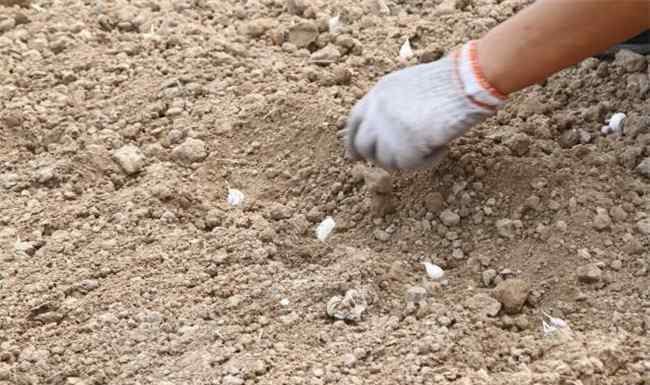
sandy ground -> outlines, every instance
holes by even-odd
[[[434,60],[468,39],[475,38],[527,5],[521,0],[398,0],[349,2],[341,0],[16,1],[0,1],[0,384],[157,384],[267,384],[650,385],[650,117],[648,57],[625,52],[608,61],[590,59],[514,96],[499,114],[452,144],[448,157],[431,170],[390,174],[345,159],[340,136],[349,109],[381,76],[399,68],[398,50],[408,38],[416,54],[407,65]],[[617,112],[627,113],[624,135],[600,133],[607,119]],[[317,240],[314,229],[329,215],[337,226],[325,243]],[[544,313],[569,325],[545,336],[543,332]],[[446,275],[434,280],[426,272],[424,262],[440,265]],[[230,188],[244,193],[243,203],[232,207],[226,200]]]

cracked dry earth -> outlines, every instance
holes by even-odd
[[[430,170],[390,174],[345,159],[339,136],[349,109],[382,75],[406,65],[434,60],[468,39],[475,38],[528,5],[523,0],[363,0],[230,0],[160,1],[0,0],[0,384],[113,384],[267,384],[650,385],[650,117],[648,57],[625,51],[608,60],[589,59],[515,95],[499,114],[453,143],[445,160]],[[619,111],[626,114],[623,135],[600,133],[607,119]],[[323,243],[316,238],[315,227],[329,215],[337,222],[334,232]],[[541,326],[546,313],[568,325],[545,335]],[[416,56],[401,64],[397,52],[408,38]],[[230,188],[244,193],[243,203],[232,207],[226,199]],[[424,262],[442,267],[445,276],[429,277]]]

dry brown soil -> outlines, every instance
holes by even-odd
[[[503,111],[453,144],[446,159],[430,170],[391,174],[393,212],[377,218],[374,169],[345,160],[340,131],[350,108],[381,76],[399,68],[398,49],[408,37],[417,53],[408,65],[432,60],[515,14],[528,2],[520,0],[360,0],[164,0],[51,0],[1,1],[0,25],[0,384],[100,384],[211,385],[265,384],[650,385],[650,117],[648,57],[626,53],[613,60],[590,59],[514,96]],[[337,320],[326,313],[328,301],[353,289],[363,310],[359,320]],[[601,135],[605,120],[616,112],[626,112],[625,135]],[[543,336],[543,313],[565,320],[571,328]],[[316,239],[314,228],[328,215],[338,224],[325,243]],[[447,275],[435,283],[424,272],[424,261],[439,264]],[[227,205],[228,187],[241,190],[246,196],[242,206]],[[341,28],[329,32],[329,18],[339,15]]]

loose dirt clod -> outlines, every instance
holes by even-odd
[[[374,216],[378,217],[382,217],[393,212],[396,208],[394,203],[392,178],[388,172],[379,168],[367,168],[363,170],[363,175],[371,200],[371,210]]]
[[[465,305],[470,309],[477,312],[479,315],[483,316],[496,317],[500,311],[502,307],[501,303],[497,300],[489,295],[483,294],[478,294],[466,300]]]
[[[642,219],[637,222],[636,226],[639,232],[644,235],[650,235],[650,218],[644,218],[646,219]]]
[[[644,55],[625,49],[621,49],[623,50],[618,51],[616,55],[615,63],[625,69],[629,73],[641,72],[645,70],[647,66],[647,61]]]
[[[314,22],[310,21],[304,21],[292,26],[289,30],[288,38],[288,42],[294,45],[299,48],[306,48],[311,44],[315,42],[319,35],[318,27]]]
[[[497,273],[496,270],[492,269],[488,269],[482,272],[481,276],[482,282],[485,287],[490,287],[494,281],[497,277]]]
[[[607,211],[603,208],[597,208],[596,210],[596,214],[593,219],[593,226],[598,230],[604,230],[610,227],[610,226],[612,222],[610,217]]]
[[[426,300],[427,296],[427,290],[422,287],[416,286],[418,287],[412,287],[407,290],[406,295],[406,301],[412,303],[420,303]]]
[[[112,156],[114,160],[127,175],[132,175],[140,172],[145,162],[145,158],[143,153],[137,146],[133,145],[126,145],[118,150],[114,151]]]
[[[323,65],[328,65],[337,63],[341,57],[341,54],[337,47],[333,45],[327,45],[327,46],[311,54],[311,62],[316,64]]]
[[[496,225],[497,232],[501,237],[510,239],[514,238],[515,234],[515,224],[513,220],[507,219],[501,219],[496,221],[495,225]]]
[[[187,138],[184,142],[175,148],[172,152],[172,156],[177,160],[184,163],[192,163],[201,161],[205,159],[208,154],[205,142],[201,140],[192,138]]]
[[[508,314],[516,314],[521,312],[523,306],[526,302],[530,291],[530,286],[526,281],[519,279],[509,279],[502,282],[495,288],[494,295],[497,300],[502,304],[504,311]]]
[[[579,281],[585,283],[594,283],[600,281],[602,277],[602,271],[597,265],[593,264],[588,264],[578,268],[576,273]]]
[[[334,296],[328,301],[326,309],[329,316],[336,319],[358,322],[360,321],[368,306],[367,300],[363,292],[352,289],[347,291],[343,297],[339,296]]]

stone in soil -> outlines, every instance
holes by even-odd
[[[315,52],[311,56],[311,60],[313,63],[325,65],[337,63],[341,56],[340,52],[334,45],[329,45]]]
[[[625,149],[619,156],[619,162],[625,167],[629,169],[633,169],[637,164],[639,159],[643,153],[643,148],[639,146],[630,146]]]
[[[430,63],[435,61],[439,59],[444,55],[444,51],[436,45],[430,46],[424,49],[418,57],[418,62],[421,64]]]
[[[98,281],[91,279],[87,279],[82,281],[79,283],[79,288],[82,290],[87,292],[92,291],[98,288],[100,286],[99,285]]]
[[[56,180],[56,176],[54,167],[45,167],[38,169],[34,174],[34,178],[38,184],[45,184],[51,181]]]
[[[601,231],[606,229],[610,227],[612,222],[610,217],[605,209],[601,208],[597,208],[596,210],[597,212],[593,219],[593,225],[596,229]]]
[[[484,271],[483,272],[481,276],[483,285],[487,287],[491,286],[497,276],[497,274],[496,270],[492,269],[488,269]]]
[[[386,215],[394,212],[396,208],[393,199],[392,195],[380,194],[371,194],[371,204],[370,208],[372,212],[375,217],[383,217]]]
[[[390,234],[387,232],[383,230],[379,229],[375,229],[373,232],[374,237],[378,240],[382,242],[387,242],[390,238]]]
[[[23,115],[17,111],[8,111],[3,114],[5,115],[0,118],[0,122],[1,122],[8,128],[14,128],[19,126],[23,123],[24,119]]]
[[[641,161],[634,170],[639,174],[647,178],[650,178],[650,157],[647,157]]]
[[[427,293],[426,289],[422,287],[416,286],[417,287],[412,287],[407,290],[406,297],[407,302],[415,303],[419,303],[425,301],[427,297]]]
[[[120,167],[127,175],[132,175],[138,173],[142,168],[144,166],[145,160],[144,154],[142,152],[137,146],[133,145],[126,145],[117,150],[113,152],[112,158]]]
[[[509,239],[513,239],[515,235],[514,231],[515,227],[514,221],[507,219],[501,219],[496,222],[496,226],[497,232],[501,237]]]
[[[306,217],[310,222],[315,223],[320,222],[323,218],[323,212],[316,206],[314,206],[307,212]]]
[[[508,314],[515,314],[520,313],[528,297],[530,290],[530,286],[526,281],[519,279],[509,279],[500,283],[496,288],[494,292],[495,298],[502,304],[504,311]]]
[[[356,356],[352,353],[345,353],[342,358],[342,362],[345,367],[350,368],[354,367],[357,361],[357,360]]]
[[[610,209],[610,216],[617,222],[623,222],[627,219],[628,215],[626,211],[620,206],[615,206]]]
[[[626,254],[633,255],[637,255],[642,253],[645,249],[642,244],[636,237],[632,236],[630,236],[626,241],[626,242],[622,248],[622,249]]]
[[[531,138],[527,135],[523,133],[516,133],[511,136],[506,140],[505,145],[512,151],[514,155],[519,156],[524,156],[528,153],[531,142]]]
[[[642,234],[646,235],[650,235],[650,218],[644,218],[646,219],[639,220],[636,225],[638,231]]]
[[[438,192],[431,192],[426,195],[424,200],[424,204],[427,210],[432,213],[436,213],[440,211],[444,206],[444,197]]]
[[[379,168],[368,168],[364,171],[363,176],[366,184],[369,191],[373,193],[382,194],[391,194],[393,191],[393,186],[391,177],[389,173]]]
[[[595,264],[588,264],[578,268],[576,273],[579,281],[585,283],[594,283],[600,281],[602,277],[602,270]]]
[[[272,28],[274,24],[272,19],[264,18],[260,19],[254,20],[247,25],[246,32],[247,35],[254,38],[259,38]]]
[[[215,209],[210,209],[207,213],[205,219],[205,223],[207,228],[210,229],[221,225],[224,219],[224,214],[221,210]]]
[[[562,148],[572,148],[580,142],[580,132],[576,129],[570,129],[565,131],[561,134],[559,139],[559,143]]]
[[[481,316],[486,316],[493,317],[497,316],[501,309],[502,305],[498,300],[488,295],[479,293],[465,301],[465,306],[471,310],[477,312]]]
[[[276,202],[277,203],[273,204],[270,210],[270,215],[271,219],[276,220],[280,220],[290,218],[292,214],[291,210],[287,207],[281,204]]]
[[[625,69],[629,73],[641,72],[645,70],[647,66],[647,61],[644,55],[628,50],[624,49],[616,53],[615,63]]]
[[[349,85],[352,79],[352,73],[349,69],[342,65],[338,65],[334,70],[334,80],[337,85]]]
[[[442,212],[439,216],[441,221],[444,225],[449,227],[458,225],[460,222],[460,216],[457,214],[448,209]]]
[[[294,45],[299,48],[306,48],[311,44],[315,42],[319,35],[318,27],[314,22],[310,21],[305,21],[292,26],[289,30],[288,38],[288,42]]]
[[[524,207],[528,209],[537,210],[539,207],[541,201],[539,197],[535,195],[532,195],[524,201]]]
[[[175,148],[172,152],[172,157],[177,160],[184,163],[193,163],[201,161],[205,159],[208,154],[205,142],[201,140],[192,138],[187,138],[183,143]]]
[[[329,316],[336,319],[343,320],[353,321],[357,322],[361,320],[363,314],[366,310],[368,306],[366,296],[360,291],[353,289],[347,291],[343,297],[337,296],[332,297],[328,302],[326,306],[326,311]]]

